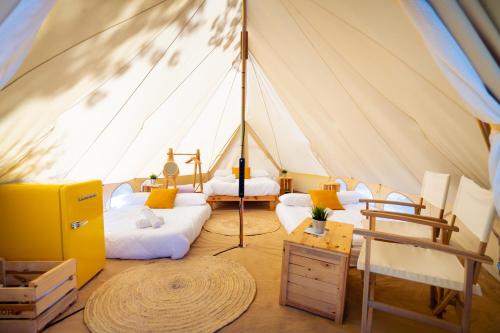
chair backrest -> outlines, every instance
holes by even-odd
[[[424,174],[423,181],[421,189],[421,197],[427,202],[440,209],[444,209],[445,207],[448,192],[450,179],[450,174],[433,173],[435,172],[426,171]]]
[[[496,216],[493,193],[490,191],[482,188],[469,179],[462,175],[458,189],[452,213],[482,242],[487,242],[492,229],[493,222]]]

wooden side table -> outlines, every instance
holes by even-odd
[[[326,183],[324,184],[323,185],[323,190],[333,190],[337,192],[341,191],[340,190],[340,184],[336,183]]]
[[[150,191],[154,188],[164,188],[165,186],[161,184],[151,184],[149,185],[142,185],[142,192],[152,192]]]
[[[292,306],[335,320],[337,324],[342,324],[343,318],[348,268],[352,240],[353,226],[348,224],[326,221],[327,235],[320,237],[303,232],[311,225],[312,221],[309,217],[300,226],[295,229],[284,242],[284,252],[282,262],[280,304]]]
[[[279,177],[280,183],[280,195],[287,193],[292,193],[293,191],[293,178],[289,177]]]

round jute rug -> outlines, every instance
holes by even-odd
[[[234,216],[230,216],[227,214],[217,214],[214,212],[210,219],[204,224],[204,229],[210,232],[230,236],[234,236],[239,235],[239,218],[237,214]],[[264,234],[274,232],[280,228],[280,223],[275,219],[261,217],[255,214],[245,214],[243,221],[244,221],[243,227],[244,235],[248,236]]]
[[[96,333],[137,332],[214,332],[238,318],[252,304],[256,291],[255,280],[242,265],[222,258],[207,256],[188,258],[176,261],[168,260],[133,267],[116,275],[99,287],[90,297],[85,307],[84,320],[90,331]]]

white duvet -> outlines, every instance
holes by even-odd
[[[158,228],[137,229],[136,221],[141,218],[140,213],[143,205],[130,205],[104,212],[104,226],[107,258],[136,259],[147,259],[169,257],[173,259],[183,258],[189,250],[191,244],[197,237],[201,231],[203,225],[210,216],[211,210],[207,204],[194,206],[176,207],[172,209],[153,209],[155,214],[164,218],[165,224]]]
[[[255,196],[278,195],[280,191],[280,187],[277,182],[267,177],[258,177],[256,178],[245,179],[245,196]],[[238,189],[239,185],[237,179],[223,179],[215,177],[211,179],[211,180],[204,184],[204,193],[210,196],[213,195],[217,195],[238,196]]]
[[[296,228],[307,218],[311,217],[311,207],[292,206],[288,206],[282,203],[279,203],[276,208],[276,213],[281,223],[289,234]],[[360,211],[365,208],[365,204],[350,204],[344,205],[345,210],[338,210],[334,211],[328,215],[328,220],[333,221],[352,224],[356,228],[362,228],[362,223],[364,219],[363,215],[361,215]],[[353,235],[353,245],[359,245],[362,241],[362,237],[358,235]]]

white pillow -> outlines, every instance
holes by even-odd
[[[311,198],[309,194],[299,193],[288,193],[280,196],[279,199],[284,205],[290,206],[311,207],[312,207],[312,203]]]
[[[148,198],[149,194],[148,192],[136,192],[134,193],[126,194],[113,197],[110,200],[110,208],[118,208],[126,206],[132,206],[136,205],[143,206]]]
[[[234,175],[232,173],[231,175],[223,177],[216,177],[214,178],[218,181],[229,183],[233,183],[236,182],[236,179]]]
[[[216,170],[214,174],[214,177],[218,178],[223,177],[227,177],[232,175],[234,176],[231,171],[232,170]]]
[[[189,206],[193,206],[206,205],[207,195],[203,193],[177,193],[174,203],[174,207]]]
[[[251,178],[268,177],[269,177],[269,173],[265,170],[261,169],[252,169],[250,170],[251,174]]]
[[[342,205],[356,204],[359,203],[359,199],[361,199],[365,197],[362,193],[355,191],[344,191],[340,192],[337,192],[337,194],[338,198]]]

